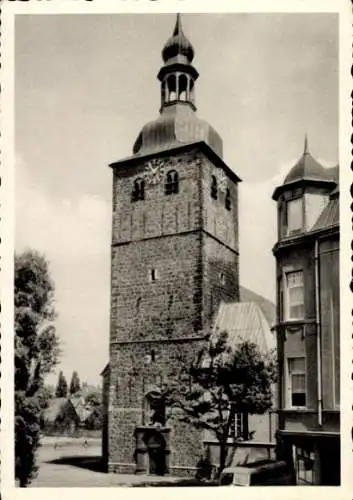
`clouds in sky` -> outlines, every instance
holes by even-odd
[[[62,368],[69,378],[75,368],[84,380],[95,382],[108,357],[110,290],[111,177],[107,164],[131,153],[132,145],[142,125],[158,116],[160,97],[156,75],[162,62],[160,51],[173,30],[175,15],[159,15],[19,16],[16,20],[15,68],[16,76],[16,247],[18,251],[30,246],[46,254],[50,264],[57,291],[58,331],[63,343]],[[273,14],[182,15],[185,32],[195,47],[195,66],[200,73],[195,95],[200,117],[210,121],[223,138],[226,163],[243,179],[239,189],[240,283],[274,301],[275,263],[271,250],[276,238],[276,207],[271,198],[274,189],[303,151],[304,133],[309,132],[309,146],[315,157],[324,156],[330,165],[337,164],[338,81],[337,74],[337,19],[336,15]]]
[[[33,248],[45,254],[50,264],[50,268],[56,287],[57,331],[60,337],[63,352],[60,368],[70,377],[73,370],[77,370],[80,376],[94,382],[99,381],[99,374],[107,360],[108,355],[109,311],[111,206],[108,202],[96,196],[90,196],[83,193],[78,195],[75,201],[53,197],[32,180],[25,161],[19,156],[16,162],[16,187],[16,248],[19,253],[27,248]],[[54,374],[52,382],[57,378]]]
[[[56,287],[56,306],[58,313],[57,330],[61,340],[63,352],[60,367],[70,377],[73,370],[77,370],[82,377],[93,383],[99,382],[98,376],[107,361],[108,353],[110,286],[110,256],[111,204],[98,196],[79,194],[75,201],[53,197],[32,179],[24,158],[18,155],[16,165],[16,247],[19,252],[29,247],[44,253],[50,262],[50,267]],[[275,177],[264,182],[241,182],[239,190],[240,249],[240,278],[241,284],[273,300],[275,291],[275,262],[271,250],[276,238],[276,204],[271,198],[274,187],[280,183],[294,162],[283,166]],[[55,383],[57,373],[49,380]]]

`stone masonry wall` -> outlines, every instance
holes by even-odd
[[[202,162],[202,226],[204,230],[202,238],[203,260],[203,281],[202,285],[203,295],[203,322],[205,330],[210,328],[221,301],[227,302],[239,301],[239,259],[238,236],[238,185],[230,178],[228,173],[208,160]],[[213,174],[219,180],[223,175],[223,189],[220,181],[218,181],[218,199],[211,198],[211,182]],[[225,206],[226,188],[229,188],[231,205],[228,211]]]
[[[196,151],[173,157],[168,156],[161,158],[163,162],[161,180],[157,184],[145,183],[145,199],[131,203],[131,196],[135,179],[143,177],[148,161],[143,161],[137,165],[124,168],[123,166],[114,171],[113,208],[113,244],[131,241],[139,241],[143,239],[166,235],[171,235],[200,228],[200,206],[199,197],[200,159]],[[179,194],[165,195],[165,185],[166,173],[170,170],[177,170],[179,177]]]
[[[214,167],[199,151],[164,158],[164,173],[173,168],[179,173],[179,194],[166,196],[163,175],[157,184],[145,183],[145,200],[130,202],[134,179],[142,176],[147,161],[135,166],[122,166],[114,171],[111,302],[110,364],[108,418],[108,461],[110,470],[134,471],[135,426],[146,424],[144,396],[150,385],[159,385],[176,375],[182,366],[189,363],[203,345],[202,334],[210,319],[210,310],[215,309],[220,300],[238,300],[237,187],[231,182],[232,210],[226,211],[222,193],[218,201],[210,198],[210,173]],[[195,467],[202,453],[202,440],[199,431],[177,421],[172,421],[170,437],[170,466],[174,473]]]
[[[110,399],[110,407],[109,411],[110,429],[109,462],[114,464],[133,463],[135,440],[134,435],[135,425],[148,425],[148,416],[145,405],[144,396],[152,386],[160,387],[178,374],[181,367],[189,364],[202,345],[203,340],[177,341],[170,340],[165,342],[149,342],[117,344],[112,346],[112,357],[117,361],[111,374]],[[195,467],[200,456],[202,448],[202,444],[198,431],[174,420],[166,424],[171,426],[170,443],[170,467]],[[154,350],[154,361],[151,360],[151,350]]]
[[[194,334],[194,327],[201,313],[201,269],[199,264],[201,256],[201,240],[200,233],[188,233],[147,240],[114,247],[112,251],[112,256],[111,341],[136,341],[189,336]],[[154,269],[156,280],[152,281],[150,274]]]

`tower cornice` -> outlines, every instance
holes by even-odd
[[[180,153],[188,152],[194,149],[198,149],[202,152],[217,166],[223,169],[229,175],[230,179],[237,183],[243,181],[205,141],[192,141],[194,142],[185,143],[178,145],[169,146],[168,148],[147,151],[142,154],[135,154],[112,163],[108,165],[113,169],[132,166],[142,161],[146,161],[152,158],[156,158],[170,156]]]

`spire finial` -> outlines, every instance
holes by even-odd
[[[162,56],[165,63],[168,60],[178,56],[182,56],[186,57],[189,64],[191,63],[194,57],[194,50],[191,44],[184,34],[181,21],[181,15],[177,13],[176,21],[174,29],[171,37],[167,41],[162,51]]]
[[[175,27],[173,32],[173,36],[176,36],[183,33],[181,21],[181,17],[180,13],[177,13],[176,22]]]
[[[306,132],[305,134],[304,149],[304,155],[309,154],[308,143],[308,137]]]

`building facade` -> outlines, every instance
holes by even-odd
[[[279,454],[292,464],[298,484],[340,485],[340,369],[339,262],[339,215],[338,166],[327,170],[310,155],[306,138],[303,155],[289,172],[282,185],[275,189],[273,199],[277,202],[278,222],[278,240],[273,250],[277,265],[277,317],[276,326],[279,366],[279,388],[278,392],[279,418]]]
[[[163,418],[157,430],[150,418],[155,394],[162,385],[176,375],[181,365],[188,362],[202,346],[220,302],[239,301],[238,198],[238,176],[222,161],[222,139],[210,124],[196,116],[195,90],[198,74],[192,63],[195,54],[192,45],[186,38],[178,14],[174,32],[162,50],[163,65],[158,74],[161,90],[161,106],[158,118],[146,124],[136,139],[131,156],[111,165],[113,173],[113,221],[111,263],[111,310],[109,367],[104,371],[104,407],[103,456],[108,471],[184,474],[194,470],[203,452],[200,432],[178,421],[168,428]]]

